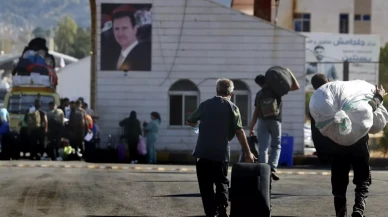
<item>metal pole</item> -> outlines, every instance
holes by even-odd
[[[343,80],[345,81],[349,81],[349,63],[347,60],[343,62]]]

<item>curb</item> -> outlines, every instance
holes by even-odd
[[[178,164],[191,165],[195,165],[195,159],[190,152],[177,152],[157,151],[157,162],[164,164]],[[325,165],[320,162],[317,156],[294,155],[293,158],[293,166],[320,166]],[[374,168],[384,168],[384,169],[388,167],[388,158],[370,158],[370,166]],[[230,157],[230,163],[232,164],[238,162],[240,152],[232,151]],[[281,164],[279,161],[279,167]]]
[[[101,165],[75,165],[67,164],[61,165],[39,164],[0,164],[0,168],[56,168],[79,169],[103,170],[131,171],[142,171],[165,172],[188,173],[195,173],[197,169],[193,168],[188,168],[184,167],[180,168],[168,167],[158,167],[136,166],[123,166]],[[330,176],[332,172],[321,171],[323,172],[311,171],[290,171],[279,169],[277,174],[282,175],[309,175]],[[353,176],[353,173],[349,173],[349,176]],[[232,171],[229,169],[229,173]]]

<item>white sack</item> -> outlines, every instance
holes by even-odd
[[[379,107],[377,109],[373,114],[373,125],[369,131],[369,133],[374,134],[376,134],[380,132],[384,129],[387,124],[388,118],[388,112],[384,106],[383,107],[383,103],[381,103]]]
[[[309,108],[310,112],[316,123],[316,126],[324,136],[328,137],[335,142],[341,145],[348,146],[352,145],[372,130],[372,133],[376,133],[381,131],[387,123],[388,118],[388,114],[381,104],[375,113],[372,111],[372,107],[367,102],[372,99],[375,91],[375,86],[362,80],[356,80],[354,81],[336,81],[327,83],[315,91],[310,100]]]

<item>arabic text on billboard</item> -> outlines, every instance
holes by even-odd
[[[376,85],[378,81],[378,76],[380,45],[380,39],[378,35],[351,35],[322,33],[306,33],[305,36],[307,36],[306,41],[306,91],[312,91],[313,89],[310,82],[311,78],[314,74],[321,73],[325,74],[330,80],[343,80],[343,62],[347,60],[350,62],[349,67],[349,80],[361,79]]]

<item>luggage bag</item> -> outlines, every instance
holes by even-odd
[[[244,217],[248,216],[253,217],[271,217],[271,169],[268,164],[260,163],[237,163],[232,166],[231,181],[231,188],[229,189],[230,211],[230,217]]]
[[[290,91],[292,84],[291,71],[287,68],[280,66],[273,66],[266,71],[265,76],[265,81],[268,87],[270,87],[273,92],[279,97],[281,97],[285,95]]]

